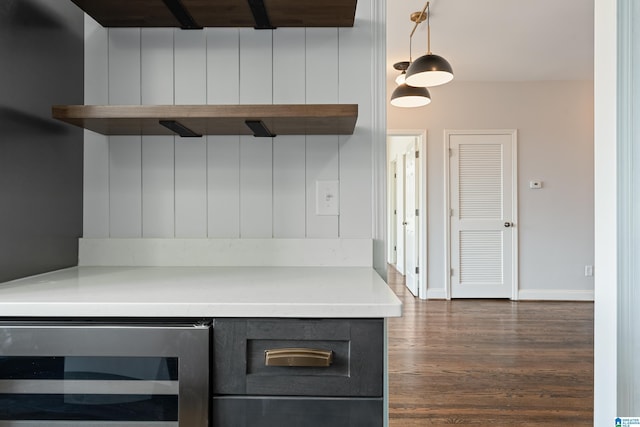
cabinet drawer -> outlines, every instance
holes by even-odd
[[[381,397],[383,392],[383,319],[318,319],[216,319],[214,327],[214,342],[213,357],[214,395],[241,395],[292,396]],[[333,359],[329,367],[265,366],[265,350],[299,348],[330,351]]]
[[[228,427],[271,427],[276,426],[299,427],[374,427],[383,425],[383,398],[348,398],[344,399],[328,398],[295,398],[273,397],[269,398],[237,397],[220,397],[213,400],[213,425]]]

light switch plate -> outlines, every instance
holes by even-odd
[[[541,189],[542,187],[542,181],[540,180],[531,180],[530,182],[529,180],[529,185],[530,189]]]
[[[316,215],[331,216],[339,215],[339,181],[335,180],[336,181],[316,181]]]

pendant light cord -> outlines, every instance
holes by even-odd
[[[419,15],[415,19],[415,24],[413,29],[410,34],[410,63],[411,61],[411,44],[412,38],[419,24],[423,21],[422,17],[425,16],[425,12],[426,10],[427,30],[427,36],[428,34],[427,43],[428,41],[427,53],[431,55],[430,42],[430,3],[431,2],[427,1]]]
[[[426,6],[427,8],[427,44],[428,42],[427,50],[427,54],[431,55],[432,54],[430,46],[430,6],[428,1]]]
[[[410,54],[409,63],[410,65],[412,62],[412,38],[410,35],[409,42],[409,50]]]

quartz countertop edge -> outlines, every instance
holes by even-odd
[[[401,316],[401,302],[374,269],[367,267],[94,267],[80,266],[0,283],[0,317],[156,317],[179,318],[222,317],[333,318],[373,318]]]

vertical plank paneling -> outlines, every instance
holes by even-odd
[[[305,136],[301,135],[279,136],[274,139],[273,152],[273,237],[278,238],[304,238],[306,233],[306,209]],[[273,71],[273,98],[275,104],[304,104],[306,79],[305,74],[305,29],[291,28],[283,28],[273,32]]]
[[[239,54],[239,30],[234,28],[208,28],[205,30],[207,39],[207,104],[239,104],[240,71]]]
[[[160,137],[142,137],[142,201],[143,223],[142,236],[152,238],[170,238],[175,236],[174,174],[174,138],[170,136],[162,136]]]
[[[348,136],[340,136],[340,236],[344,238],[372,238],[372,203],[373,167],[372,161],[373,117],[372,106],[374,102],[372,87],[372,73],[358,74],[352,72],[363,64],[374,64],[371,45],[371,29],[366,26],[357,26],[349,31],[339,30],[339,61],[340,65],[339,82],[339,103],[357,103],[359,108],[358,120],[355,134]],[[372,2],[359,2],[356,12],[356,20],[363,22],[370,22],[372,18]]]
[[[272,223],[272,138],[256,138],[252,136],[242,136],[240,142],[240,238],[273,238]]]
[[[141,38],[141,30],[138,28],[112,28],[108,30],[109,32],[109,104],[116,105],[133,105],[140,104],[141,98],[140,63],[141,55],[140,45]]]
[[[338,30],[335,28],[306,28],[306,85],[307,103],[311,104],[318,103],[338,103],[338,70],[339,66],[338,59]],[[368,51],[369,46],[362,46],[362,48]],[[349,71],[354,74],[353,69]]]
[[[89,238],[104,238],[109,236],[109,142],[106,136],[85,130],[84,135],[83,207],[83,236]],[[84,83],[85,97],[85,104],[108,104],[108,30],[99,25],[91,18],[85,15],[85,79]]]
[[[337,137],[332,137],[312,135],[308,135],[306,143],[306,175],[307,223],[306,238],[338,238],[338,216],[322,216],[316,215],[316,182],[319,180],[334,180],[338,179],[338,172],[339,166]]]
[[[117,238],[126,238],[141,237],[142,226],[141,221],[141,146],[140,137],[124,136],[110,136],[110,175],[110,237]]]
[[[240,238],[240,183],[239,168],[240,160],[239,147],[239,136],[208,136],[208,212],[209,216],[208,227],[208,237],[213,238]]]
[[[306,207],[305,138],[298,136],[279,136],[274,139],[273,150],[273,237],[278,238],[304,238],[306,234]]]
[[[213,238],[240,238],[240,136],[219,136],[211,135],[207,137],[208,143],[208,237]],[[207,104],[238,104],[240,88],[239,31],[234,28],[210,28],[205,30],[207,35]]]
[[[108,58],[109,46],[109,34],[107,29],[103,27],[86,14],[85,16],[85,42],[84,46],[85,62],[84,90],[85,104],[90,105],[107,104],[109,95],[109,78],[108,74],[109,70]]]
[[[306,66],[305,61],[306,56],[305,47],[305,43],[306,33],[305,29],[293,28],[281,28],[273,33],[273,104],[304,104],[306,97],[306,78],[305,70]]]
[[[159,104],[164,105],[169,105],[174,103],[174,69],[173,65],[174,49],[174,29],[145,28],[141,30],[141,98],[142,104],[147,105]]]
[[[176,137],[175,150],[175,171],[176,179],[175,208],[176,212],[175,235],[180,238],[205,238],[207,234],[207,202],[206,197],[207,191],[206,186],[207,182],[206,145],[203,138],[193,139]]]
[[[174,136],[142,136],[142,237],[169,238],[174,236]],[[141,29],[141,96],[142,104],[173,104],[174,96],[174,77],[173,56],[174,38],[172,29]]]
[[[198,237],[203,238],[207,236],[207,151],[206,138],[186,138],[176,137],[175,146],[175,233],[176,237]],[[204,31],[191,31],[175,30],[175,104],[206,104],[207,91],[206,86],[207,67],[206,60],[206,36]]]
[[[109,202],[110,198],[109,179],[109,140],[106,136],[85,130],[84,135],[83,210],[83,238],[104,238],[109,237]]]
[[[187,31],[176,29],[174,31],[175,43],[175,105],[206,104],[207,91],[206,34],[202,31]]]
[[[339,236],[338,217],[334,216],[316,216],[316,181],[321,180],[339,180],[339,157],[338,144],[339,140],[337,136],[328,136],[308,135],[306,139],[306,234],[307,238],[335,238]],[[338,29],[308,28],[306,32],[306,51],[314,54],[306,54],[306,83],[307,103],[336,103],[338,99]]]
[[[273,100],[273,73],[272,38],[273,30],[268,30],[258,31],[248,28],[240,28],[240,104],[271,104]]]
[[[358,103],[360,111],[355,135],[349,136],[280,136],[275,139],[233,136],[211,136],[200,138],[122,136],[106,138],[89,132],[85,132],[85,237],[333,238],[370,238],[372,225],[371,175],[372,101],[370,76],[356,76],[351,70],[372,62],[370,25],[347,28],[283,28],[273,31],[227,28],[187,31],[167,29],[104,29],[87,17],[85,99],[87,104],[237,104]],[[340,216],[316,216],[316,183],[320,180],[340,180]],[[358,3],[357,22],[370,22],[372,2]]]
[[[111,136],[110,141],[109,154],[110,206],[110,237],[141,237],[142,231],[141,152],[141,136]],[[141,99],[140,68],[140,29],[109,29],[109,104],[140,104]]]
[[[272,188],[273,170],[273,144],[271,138],[255,138],[251,136],[242,136],[240,140],[240,237],[245,238],[271,238],[273,234],[272,222],[273,210]],[[272,31],[258,31],[244,28],[240,30],[240,104],[272,104],[273,96]]]

